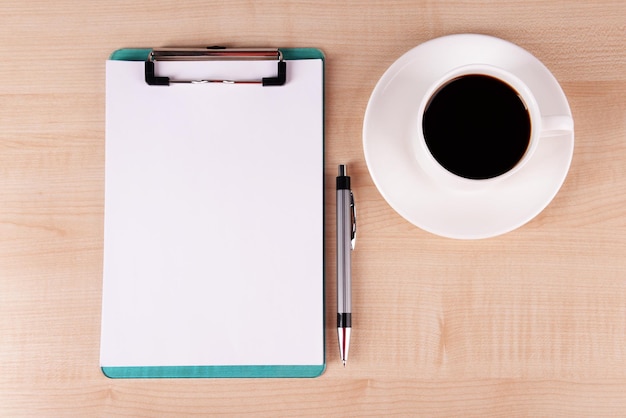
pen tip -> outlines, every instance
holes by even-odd
[[[345,369],[346,365],[346,360],[343,360],[343,366]]]

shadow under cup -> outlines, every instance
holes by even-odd
[[[482,74],[467,74],[453,78],[439,88],[430,98],[424,110],[422,121],[423,136],[428,149],[438,164],[453,174],[467,179],[480,180],[495,178],[510,171],[520,162],[528,150],[531,138],[531,118],[527,107],[520,94],[509,84],[493,76]]]

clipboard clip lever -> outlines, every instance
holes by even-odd
[[[286,81],[286,63],[283,59],[283,54],[279,49],[255,48],[239,48],[209,47],[207,48],[180,48],[174,49],[156,48],[151,51],[148,58],[145,62],[145,80],[148,85],[161,85],[168,86],[172,84],[197,84],[214,83],[237,84],[258,84],[264,86],[283,86]],[[155,74],[155,61],[194,61],[217,60],[278,60],[277,76],[273,77],[264,77],[259,80],[226,80],[222,79],[184,80],[177,80]]]

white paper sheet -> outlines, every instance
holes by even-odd
[[[279,87],[222,84],[149,86],[144,82],[144,62],[108,61],[106,68],[106,164],[105,229],[101,359],[102,367],[230,365],[305,365],[324,363],[323,284],[323,73],[321,60],[288,61],[288,83]],[[276,74],[276,62],[166,62],[157,64],[157,73],[182,78],[257,78]]]

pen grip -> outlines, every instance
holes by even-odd
[[[338,313],[337,316],[337,328],[351,328],[351,313]]]

